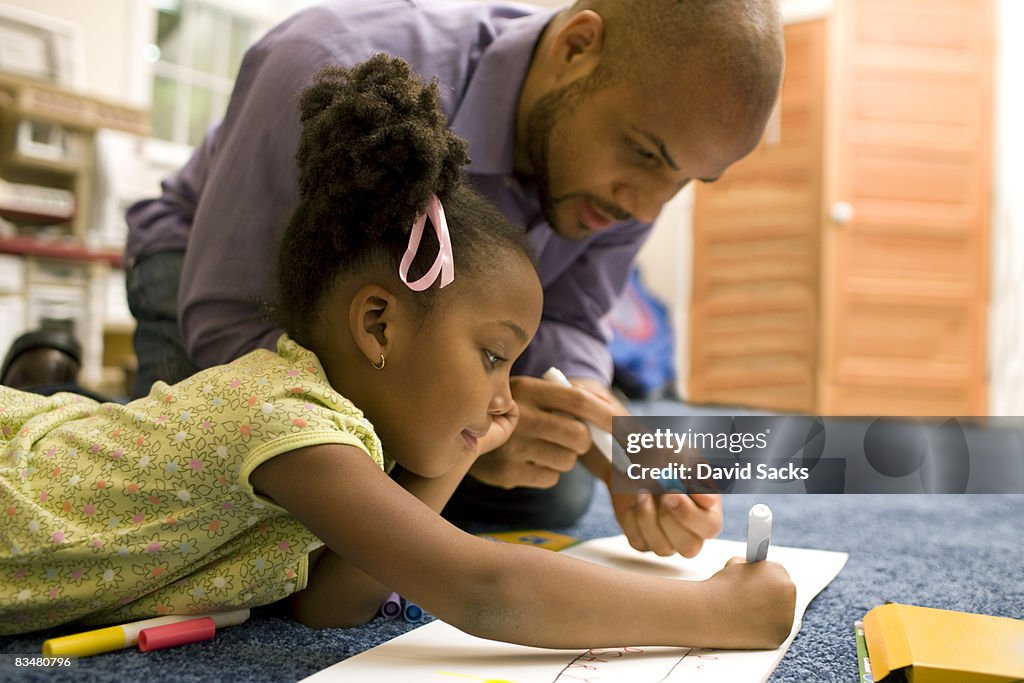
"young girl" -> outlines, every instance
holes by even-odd
[[[796,592],[784,569],[773,563],[732,563],[705,582],[674,581],[613,571],[540,549],[484,541],[452,527],[437,514],[478,455],[505,442],[519,418],[509,388],[509,368],[540,324],[541,290],[523,235],[459,181],[466,145],[447,130],[436,84],[424,87],[401,60],[377,56],[352,69],[325,68],[301,97],[300,198],[280,246],[278,314],[286,330],[275,353],[263,349],[172,386],[157,382],[148,397],[125,405],[101,404],[69,393],[47,398],[0,387],[0,634],[20,633],[72,622],[111,623],[171,613],[205,613],[288,600],[294,618],[314,627],[355,625],[370,620],[394,590],[446,621],[477,636],[547,647],[589,647],[637,644],[746,648],[775,647],[789,634]]]

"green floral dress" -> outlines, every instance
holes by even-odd
[[[381,446],[371,424],[353,404],[332,389],[316,356],[283,335],[276,353],[259,349],[228,365],[207,369],[176,385],[155,384],[149,396],[126,405],[102,404],[70,393],[45,397],[0,387],[0,635],[31,631],[76,621],[99,624],[177,613],[200,613],[265,605],[306,587],[308,554],[323,544],[283,509],[254,493],[248,477],[258,465],[275,456],[301,447],[330,443],[356,446],[384,468]]]

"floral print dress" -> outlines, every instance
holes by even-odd
[[[355,445],[382,467],[386,466],[375,430],[354,405],[332,389],[315,355],[283,335],[276,352],[257,350],[232,363],[205,370],[174,386],[157,382],[148,397],[124,405],[96,402],[70,393],[44,397],[0,386],[0,635],[32,631],[70,622],[109,623],[176,613],[200,613],[265,605],[306,587],[308,554],[323,543],[280,507],[254,493],[248,478],[256,467],[274,456],[307,446],[329,443]]]

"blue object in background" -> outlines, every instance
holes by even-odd
[[[634,269],[624,293],[611,312],[610,319],[613,335],[610,346],[614,367],[613,384],[631,399],[651,399],[674,395],[673,384],[675,377],[674,346],[674,333],[667,307],[651,294],[642,283],[638,269]]]

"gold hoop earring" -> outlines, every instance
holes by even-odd
[[[384,356],[381,352],[379,364],[371,361],[371,365],[376,369],[381,370],[384,368],[386,361]]]

